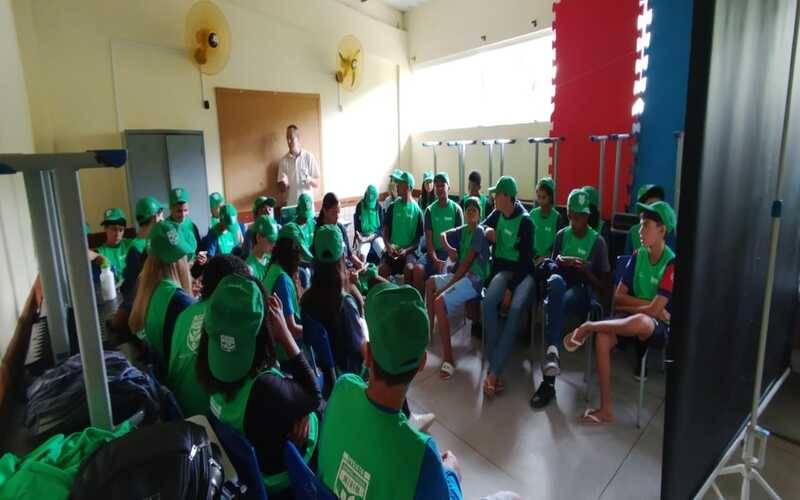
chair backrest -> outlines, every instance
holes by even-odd
[[[247,439],[234,429],[214,416],[209,412],[206,416],[237,473],[240,484],[245,485],[247,490],[239,497],[245,500],[267,500],[267,493],[262,478],[258,460],[254,449]]]
[[[614,268],[613,276],[614,282],[615,287],[621,282],[625,268],[626,268],[632,256],[628,255],[621,255],[616,258],[616,262]]]
[[[303,327],[303,338],[306,345],[310,346],[312,350],[317,364],[323,373],[323,382],[320,387],[324,398],[327,398],[330,394],[336,379],[336,368],[329,337],[325,328],[318,320],[303,312],[301,316],[301,320]]]
[[[291,487],[295,500],[337,500],[336,496],[329,490],[307,465],[293,443],[288,440],[284,446],[284,459],[290,479]]]

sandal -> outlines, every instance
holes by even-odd
[[[451,363],[444,361],[440,368],[440,378],[443,380],[449,380],[454,373],[455,369]]]
[[[484,382],[483,387],[483,391],[485,396],[490,399],[494,397],[496,393],[497,389],[495,385],[490,382],[488,376],[487,377]]]
[[[589,334],[584,335],[579,341],[576,336],[578,330],[576,329],[571,332],[571,333],[564,337],[563,344],[566,351],[570,352],[574,352],[584,345]]]
[[[597,409],[587,408],[580,418],[578,418],[578,423],[589,426],[597,426],[606,424],[614,422],[611,420],[604,420],[596,415]]]

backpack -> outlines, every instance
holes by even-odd
[[[152,425],[135,430],[120,438],[105,444],[83,462],[75,479],[70,495],[71,500],[106,498],[138,500],[148,499],[213,500],[220,498],[224,481],[219,448],[211,443],[205,429],[191,422],[178,421]]]

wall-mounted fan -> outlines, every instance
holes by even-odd
[[[231,48],[231,37],[229,24],[221,10],[213,2],[203,0],[195,3],[188,12],[186,19],[185,44],[189,53],[190,59],[202,74],[213,75],[223,70],[229,60]],[[204,107],[209,108],[208,102],[204,97],[204,91],[201,78],[201,89]]]
[[[361,76],[363,69],[363,64],[364,54],[361,42],[354,35],[347,35],[339,42],[337,54],[337,70],[335,74],[336,81],[346,90],[351,91],[357,89],[360,84]]]

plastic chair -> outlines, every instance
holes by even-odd
[[[303,326],[303,332],[304,342],[312,348],[317,365],[322,370],[322,382],[320,386],[324,399],[327,400],[337,379],[335,362],[327,332],[321,323],[307,314],[303,313],[301,319]]]
[[[228,425],[222,422],[209,412],[206,416],[209,422],[237,473],[240,484],[245,486],[239,498],[243,500],[267,500],[267,493],[263,483],[260,469],[255,451],[246,438]]]
[[[322,482],[307,465],[293,443],[288,440],[284,446],[284,459],[290,479],[291,487],[295,500],[337,500],[337,497]]]

